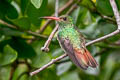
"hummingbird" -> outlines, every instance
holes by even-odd
[[[61,47],[64,51],[66,53],[67,53],[72,62],[78,67],[83,68],[81,69],[86,70],[89,66],[93,68],[96,68],[98,64],[97,64],[96,60],[92,57],[90,53],[87,49],[85,45],[85,39],[81,32],[76,28],[73,18],[69,16],[65,15],[58,17],[53,17],[51,16],[41,17],[47,19],[56,20],[58,22],[59,26],[57,36],[57,38]]]

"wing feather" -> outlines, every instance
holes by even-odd
[[[77,59],[75,54],[74,51],[72,44],[71,44],[69,39],[65,39],[61,38],[58,36],[58,38],[60,45],[63,49],[65,52],[66,53],[67,53],[69,57],[75,65],[83,69],[87,69],[88,67],[88,65],[82,63],[81,60]]]

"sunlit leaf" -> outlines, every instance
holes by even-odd
[[[7,44],[4,48],[4,52],[3,52],[1,57],[0,58],[0,66],[6,65],[11,63],[15,61],[17,57],[17,52],[12,48],[8,45]]]
[[[36,8],[40,8],[41,5],[43,0],[31,0],[31,2]]]
[[[0,80],[9,80],[11,68],[10,66],[3,66],[5,67],[0,67]]]
[[[12,80],[17,80],[19,78],[19,80],[21,80],[21,78],[22,76],[27,75],[27,73],[24,73],[24,72],[28,72],[28,68],[27,68],[27,65],[23,64],[18,65],[18,67],[16,69],[13,75],[13,79]],[[24,77],[23,80],[28,80],[28,76]],[[23,75],[21,76],[21,77],[19,77],[22,73]],[[23,73],[24,73],[24,74]]]

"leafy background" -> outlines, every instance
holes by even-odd
[[[55,9],[54,8],[55,0],[0,0],[0,20],[2,20],[10,24],[17,26],[17,29],[11,28],[8,26],[1,24],[0,25],[0,80],[120,80],[120,36],[119,34],[112,37],[101,42],[94,44],[91,45],[87,47],[89,51],[90,51],[97,61],[99,65],[96,69],[90,68],[88,70],[84,71],[78,68],[70,61],[68,57],[56,63],[32,77],[29,74],[29,72],[41,67],[46,64],[52,59],[57,57],[63,54],[63,52],[58,43],[56,36],[53,39],[50,46],[50,51],[47,53],[41,51],[41,48],[44,44],[53,29],[55,25],[54,22],[48,25],[46,29],[40,34],[43,36],[38,36],[34,34],[31,34],[30,31],[35,32],[37,32],[46,22],[46,20],[40,19],[38,18],[44,16],[49,16],[53,14]],[[74,0],[70,6],[68,7],[63,11],[59,15],[65,14],[73,4],[77,4],[78,6],[77,8],[72,11],[70,15],[74,18],[76,25],[84,35],[87,40],[86,39],[87,42],[95,39],[110,33],[117,29],[117,27],[111,6],[109,2],[109,0],[82,0],[79,2],[76,0]],[[59,7],[63,7],[70,0],[59,0]],[[117,6],[120,11],[120,1],[116,0]],[[104,15],[112,19],[104,18]]]

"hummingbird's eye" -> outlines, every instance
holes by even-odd
[[[66,21],[67,19],[68,18],[64,17],[63,20]]]

